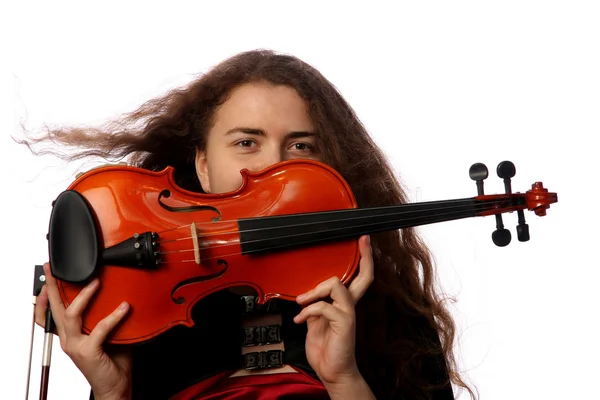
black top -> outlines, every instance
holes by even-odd
[[[226,370],[237,370],[243,368],[241,356],[241,321],[240,296],[227,291],[222,291],[208,296],[197,304],[191,311],[195,324],[192,328],[177,326],[148,342],[133,346],[133,400],[151,399],[164,400],[201,381]],[[300,312],[300,306],[294,302],[284,301],[279,303],[282,316],[281,336],[285,344],[285,363],[302,369],[318,380],[318,377],[307,361],[305,351],[306,324],[295,324],[292,318]],[[433,360],[426,369],[429,380],[433,382],[447,378],[444,360]],[[437,400],[454,399],[452,389],[449,385],[433,398]]]

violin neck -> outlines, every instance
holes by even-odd
[[[471,198],[416,203],[368,208],[331,211],[289,215],[250,218],[238,220],[242,253],[247,254],[318,244],[324,242],[357,238],[363,235],[479,216],[504,212],[508,208],[524,207],[525,201],[524,197],[512,195],[508,197],[502,196],[482,196]]]

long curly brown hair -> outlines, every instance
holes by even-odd
[[[341,173],[353,190],[359,207],[385,206],[407,202],[407,197],[386,158],[371,138],[353,110],[331,83],[314,68],[295,57],[266,50],[258,50],[241,53],[226,60],[185,86],[144,103],[138,109],[100,127],[45,128],[42,136],[20,140],[35,153],[34,145],[47,140],[79,151],[51,152],[70,161],[94,155],[110,161],[127,159],[130,164],[153,170],[160,170],[167,166],[175,167],[177,184],[187,189],[202,192],[193,161],[197,151],[205,149],[207,135],[217,108],[225,101],[232,90],[241,84],[260,81],[290,86],[306,101],[312,120],[319,135],[318,146],[325,162]],[[437,388],[452,384],[468,391],[472,399],[476,396],[459,372],[454,354],[455,323],[437,291],[431,254],[413,228],[371,235],[376,277],[367,292],[357,305],[357,334],[356,356],[361,373],[379,399],[401,396],[412,399],[431,399]]]

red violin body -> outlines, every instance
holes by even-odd
[[[174,183],[172,167],[159,172],[124,166],[104,167],[87,173],[77,179],[68,189],[83,196],[93,218],[100,250],[110,248],[144,232],[156,233],[152,250],[158,255],[151,266],[97,264],[88,280],[94,276],[100,279],[100,287],[83,317],[83,330],[88,333],[124,300],[131,305],[128,315],[110,338],[111,343],[133,343],[147,340],[178,324],[189,326],[193,324],[190,314],[193,305],[210,293],[234,286],[251,286],[257,291],[261,303],[275,297],[291,300],[332,276],[337,276],[346,284],[354,273],[360,257],[356,240],[318,243],[289,250],[242,254],[238,219],[353,208],[357,206],[350,188],[340,176],[329,168],[319,167],[310,162],[297,162],[270,168],[258,174],[243,171],[244,183],[236,192],[219,195],[193,193],[180,188]],[[68,306],[81,290],[85,282],[71,283],[58,279],[62,301]],[[77,241],[86,233],[81,233],[68,241]],[[56,246],[51,237],[51,251],[65,245]],[[53,231],[68,228],[56,226]],[[63,268],[79,268],[75,264]],[[69,245],[77,247],[80,243],[74,242]]]

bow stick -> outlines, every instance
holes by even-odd
[[[52,348],[53,332],[55,327],[50,307],[47,308],[46,317],[44,332],[45,332],[43,350],[41,381],[39,397],[40,400],[46,400],[48,387]],[[35,308],[37,303],[37,299],[45,283],[46,279],[43,269],[43,265],[35,265],[34,270],[33,293],[33,311],[30,346],[26,393],[26,400],[29,399],[30,386],[31,368],[33,348],[35,328]]]

